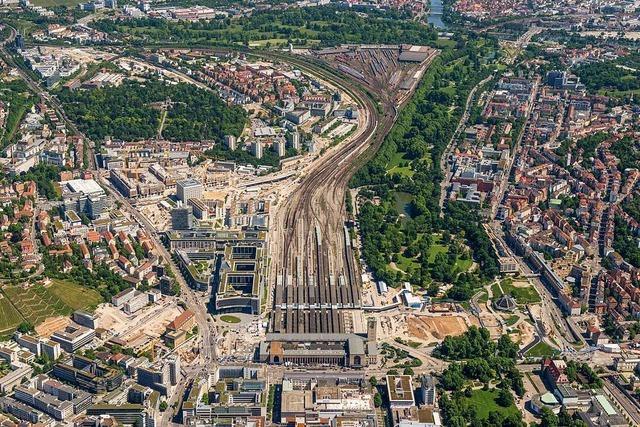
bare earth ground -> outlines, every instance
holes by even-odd
[[[68,317],[59,316],[47,318],[44,322],[35,327],[36,333],[41,337],[48,338],[56,331],[61,329],[71,323],[71,319]]]
[[[132,316],[129,316],[117,308],[106,304],[100,305],[96,311],[98,318],[97,324],[98,326],[111,331],[115,334],[123,337],[123,339],[132,338],[138,336],[140,332],[153,337],[159,337],[164,331],[167,324],[173,320],[180,314],[182,310],[172,303],[164,302],[144,308]]]
[[[441,340],[448,336],[457,336],[463,334],[469,327],[462,316],[441,316],[437,317],[425,316],[409,316],[407,322],[409,335],[422,341],[432,342]]]

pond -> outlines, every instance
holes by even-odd
[[[408,217],[411,217],[411,203],[414,197],[410,193],[404,192],[394,192],[396,210],[399,214],[403,214]]]

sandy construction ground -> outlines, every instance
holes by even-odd
[[[490,332],[490,336],[495,339],[499,338],[502,334],[502,328],[500,322],[496,317],[496,316],[490,313],[486,312],[481,312],[480,316],[483,322],[483,326]]]
[[[447,336],[457,336],[462,334],[469,329],[464,317],[455,315],[447,316],[407,316],[407,324],[409,335],[414,338],[427,342],[440,341]]]
[[[515,328],[518,331],[511,334],[512,340],[519,343],[523,347],[530,343],[534,339],[535,333],[534,327],[526,321],[522,321],[517,324]]]
[[[124,339],[132,338],[138,336],[141,331],[150,336],[155,337],[161,336],[165,329],[167,324],[176,318],[182,311],[175,303],[169,300],[165,300],[157,304],[145,307],[132,316],[129,316],[119,309],[109,304],[103,304],[95,311],[98,317],[97,326],[112,331],[115,335],[120,336]]]
[[[36,333],[41,337],[49,338],[54,332],[63,328],[71,323],[71,319],[68,317],[57,316],[59,317],[52,317],[48,318],[43,322],[37,326],[35,328]]]

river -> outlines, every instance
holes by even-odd
[[[446,24],[442,20],[443,9],[442,0],[430,0],[430,9],[428,18],[427,22],[434,25],[435,28],[440,29],[446,29]]]

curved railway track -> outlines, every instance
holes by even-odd
[[[341,333],[350,331],[341,309],[359,309],[361,305],[361,279],[344,224],[346,217],[344,202],[348,181],[360,165],[374,154],[394,122],[397,112],[392,102],[386,102],[380,109],[370,94],[371,88],[364,88],[347,77],[316,60],[304,60],[286,55],[270,55],[288,62],[347,93],[359,106],[366,120],[354,137],[324,154],[317,165],[304,177],[300,185],[277,209],[276,222],[281,225],[275,238],[280,245],[274,254],[277,258],[274,274],[276,288],[270,327],[272,332],[299,333]]]

